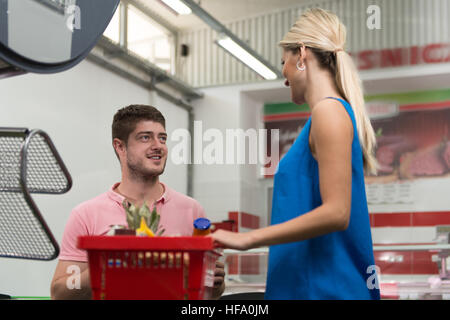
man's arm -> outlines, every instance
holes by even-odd
[[[51,285],[51,299],[76,299],[83,300],[91,299],[91,292],[89,270],[87,262],[69,261],[59,260],[54,275]]]

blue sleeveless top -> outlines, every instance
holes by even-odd
[[[352,194],[350,222],[346,231],[336,232],[303,241],[271,246],[269,250],[269,260],[265,299],[272,299],[380,299],[379,289],[372,289],[374,281],[370,281],[370,277],[374,278],[373,266],[374,261],[371,232],[365,189],[363,170],[363,158],[353,111],[349,103],[340,99],[332,98],[341,102],[352,120],[354,132],[352,144]],[[289,151],[281,160],[274,178],[274,185],[271,224],[279,224],[311,211],[322,204],[319,187],[319,179],[318,164],[311,154],[309,146],[309,136],[311,125],[311,117],[307,122]]]

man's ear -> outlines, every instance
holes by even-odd
[[[114,138],[113,141],[113,147],[116,152],[117,155],[123,154],[126,149],[125,143],[121,140],[117,138]]]

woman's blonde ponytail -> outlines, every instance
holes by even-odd
[[[345,99],[349,102],[353,109],[358,133],[360,143],[362,148],[364,163],[364,167],[367,173],[372,174],[376,174],[377,170],[377,163],[373,151],[376,144],[376,139],[375,134],[365,107],[362,84],[355,65],[349,54],[344,51],[338,51],[336,54],[336,83],[338,88]]]
[[[319,8],[314,8],[305,11],[280,43],[280,46],[286,49],[292,49],[298,47],[300,43],[305,46],[321,52],[327,52],[335,55],[335,82],[340,93],[350,104],[354,112],[359,139],[363,154],[364,168],[368,174],[376,174],[377,170],[377,163],[374,154],[376,142],[375,134],[365,107],[362,84],[355,65],[349,54],[345,51],[346,29],[335,14]]]

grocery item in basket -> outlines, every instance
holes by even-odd
[[[141,217],[141,223],[140,228],[136,230],[136,235],[139,236],[148,236],[153,237],[156,235],[148,227],[145,221],[144,217]]]
[[[144,220],[147,227],[151,230],[154,235],[161,236],[164,232],[166,230],[159,225],[160,220],[160,216],[156,210],[156,204],[155,204],[151,213],[150,210],[145,202],[141,207],[138,207],[129,202],[125,199],[122,204],[126,212],[127,220],[128,225],[129,229],[136,230],[140,229],[143,225],[142,224],[142,220]]]
[[[106,234],[107,236],[126,235],[134,235],[136,234],[135,230],[129,229],[126,226],[122,225],[110,225],[110,229]]]
[[[195,220],[193,224],[194,226],[193,236],[203,236],[207,235],[211,233],[211,224],[209,219],[205,218],[199,218]]]

